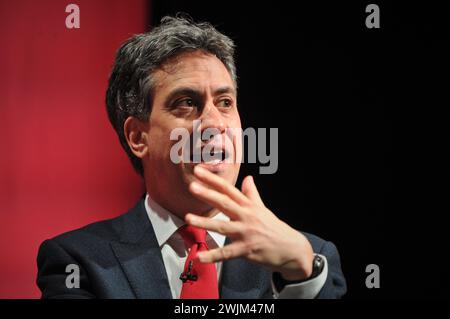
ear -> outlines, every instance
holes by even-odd
[[[141,159],[147,154],[148,150],[148,123],[142,121],[134,117],[130,116],[126,120],[124,124],[124,134],[131,151],[132,151],[134,155]]]

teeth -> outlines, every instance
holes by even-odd
[[[214,165],[222,162],[222,155],[221,157],[222,152],[220,151],[218,152],[211,152],[209,155],[211,156],[206,156],[203,161],[205,163],[212,165]]]
[[[221,163],[222,161],[223,160],[215,159],[211,161],[205,161],[204,163],[211,165],[215,165]]]
[[[201,162],[213,165],[223,162],[224,162],[227,157],[228,157],[225,151],[222,150],[214,152],[212,150],[211,152],[206,154],[203,152],[195,154],[191,153],[191,161],[195,163],[196,159],[200,159]]]

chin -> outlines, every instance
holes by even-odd
[[[191,163],[185,164],[183,169],[189,176],[187,179],[188,184],[193,181],[198,179],[194,175],[193,170],[196,165],[198,165],[223,178],[229,182],[234,185],[237,179],[237,176],[239,171],[239,167],[232,163],[226,163],[222,162],[214,164],[207,163],[201,162],[203,163]]]

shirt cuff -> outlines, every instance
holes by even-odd
[[[288,284],[279,292],[276,288],[272,278],[272,283],[273,295],[275,299],[312,299],[317,296],[324,285],[326,281],[328,273],[328,265],[326,257],[322,255],[318,254],[324,261],[324,266],[321,273],[316,277],[306,281],[299,283]]]

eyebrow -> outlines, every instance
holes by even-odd
[[[217,89],[213,92],[215,94],[213,95],[218,95],[228,93],[232,93],[230,94],[236,95],[236,91],[233,87],[227,86],[223,87],[221,87]]]
[[[198,99],[202,97],[203,93],[201,91],[194,89],[190,87],[180,87],[175,89],[169,94],[165,100],[165,104],[167,104],[171,102],[176,96],[183,95],[187,95],[192,96]],[[233,87],[227,86],[223,86],[225,87],[220,87],[215,90],[214,89],[213,95],[217,95],[229,93],[236,95],[236,91]]]

